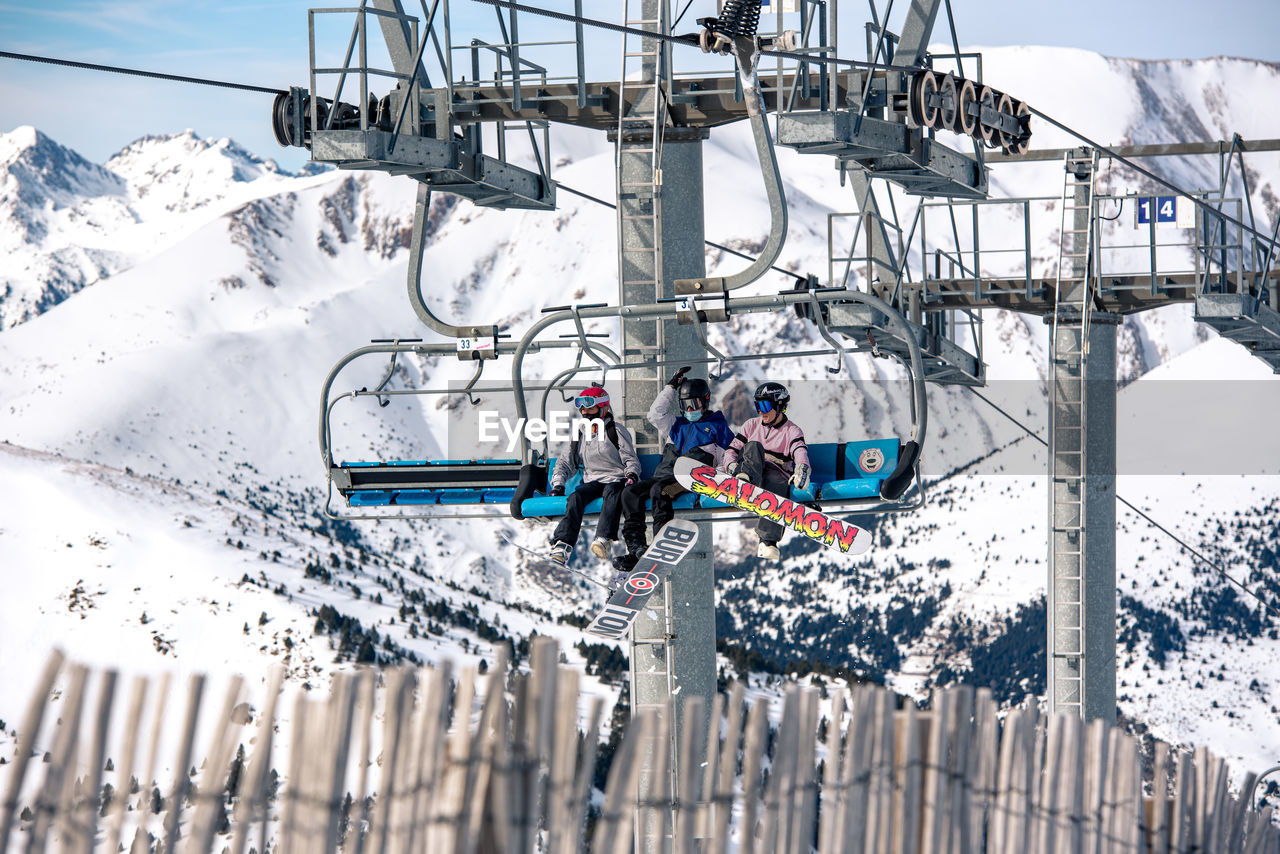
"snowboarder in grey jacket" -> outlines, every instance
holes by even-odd
[[[622,491],[639,479],[641,470],[633,439],[626,427],[614,420],[606,390],[600,386],[591,386],[579,394],[574,401],[580,415],[587,420],[599,419],[603,429],[586,431],[558,458],[551,477],[550,495],[564,495],[566,484],[581,466],[584,479],[568,498],[565,511],[552,536],[551,559],[566,565],[578,539],[585,510],[590,501],[600,498],[602,502],[595,538],[590,547],[593,554],[602,559],[609,558],[613,542],[617,541]]]

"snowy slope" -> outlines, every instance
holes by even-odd
[[[161,246],[168,246],[204,222],[252,199],[278,193],[291,181],[272,161],[262,161],[227,140],[204,141],[191,134],[139,139],[102,165],[91,164],[33,128],[22,127],[0,137],[0,244],[7,261],[0,273],[0,329],[28,320],[89,285],[127,269]]]
[[[13,487],[1,498],[0,553],[6,572],[0,650],[0,720],[15,721],[45,649],[57,642],[77,658],[147,673],[168,668],[261,672],[261,662],[288,659],[293,684],[322,684],[327,669],[368,652],[389,658],[492,660],[493,639],[557,634],[571,661],[583,661],[571,624],[600,593],[570,576],[553,576],[502,541],[501,532],[533,546],[547,534],[545,523],[460,521],[356,526],[325,521],[316,428],[321,384],[332,363],[372,338],[423,335],[404,298],[413,182],[370,174],[286,175],[228,142],[183,136],[140,140],[98,167],[31,130],[0,136],[8,256],[0,319],[0,467]],[[995,685],[1004,701],[1018,700],[1042,679],[1046,493],[1039,447],[970,391],[931,388],[930,505],[914,515],[876,519],[877,548],[854,567],[797,546],[780,567],[762,566],[744,550],[741,525],[716,526],[721,638],[778,662],[851,670],[914,694],[957,677]],[[1275,623],[1129,511],[1119,511],[1123,713],[1163,739],[1208,747],[1255,770],[1280,752],[1280,739],[1265,725],[1280,687],[1265,665],[1278,652]],[[613,214],[566,192],[554,213],[488,211],[437,198],[423,274],[429,302],[445,318],[526,328],[545,306],[616,298]],[[1206,138],[1277,135],[1256,122],[1257,104],[1276,92],[1275,67],[1243,60],[1141,64],[1078,52],[1012,49],[987,52],[986,77],[1104,141],[1168,141],[1198,126]],[[1218,559],[1254,591],[1276,583],[1278,481],[1272,477],[1122,476],[1119,493]],[[803,389],[794,411],[814,440],[900,434],[908,423],[890,366],[848,358],[836,387],[822,361],[780,359],[736,369],[721,391],[776,375]],[[1122,395],[1159,379],[1248,378],[1266,395],[1280,395],[1271,377],[1242,350],[1197,326],[1184,305],[1129,318],[1120,332]],[[446,445],[448,413],[433,401],[401,398],[384,410],[365,399],[335,409],[335,444],[346,459],[437,455]],[[1042,433],[1046,330],[1037,318],[988,312],[984,340],[993,396]],[[779,265],[802,272],[826,271],[826,213],[855,208],[828,159],[781,151],[793,226]],[[758,180],[709,182],[706,237],[748,250],[761,244],[769,225]],[[820,340],[799,318],[746,316],[711,331],[729,353],[754,353],[766,345],[816,346]],[[558,181],[600,194],[612,185],[612,156],[601,138],[569,133],[556,149]],[[746,128],[717,129],[705,151],[707,175],[757,174]],[[991,184],[998,195],[1056,195],[1062,189],[1059,165],[1000,167]],[[470,367],[453,359],[403,359],[394,386],[438,387],[470,377]],[[1258,159],[1250,181],[1260,216],[1273,214],[1280,163]],[[375,359],[346,369],[339,389],[376,384],[386,364]],[[1035,233],[1037,264],[1054,259],[1057,223]],[[547,377],[565,364],[564,353],[530,357],[530,368]],[[1178,178],[1205,187],[1213,174],[1200,166],[1169,167]],[[326,605],[360,624],[336,630],[314,613]],[[1080,85],[1107,98],[1108,110],[1079,104]],[[744,262],[709,252],[711,271],[732,272]],[[1118,169],[1110,186],[1147,189]],[[1066,144],[1038,127],[1036,146]],[[760,293],[791,284],[771,273]],[[616,325],[597,321],[590,329],[616,335]]]

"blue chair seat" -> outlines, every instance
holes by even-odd
[[[521,476],[519,459],[449,460],[372,462],[343,462],[340,467],[349,470],[343,490],[351,506],[509,504],[518,493],[511,481]],[[811,484],[804,490],[789,490],[791,499],[802,502],[878,498],[881,483],[897,467],[901,443],[896,439],[840,443],[813,443],[808,446],[811,469]],[[567,498],[534,493],[521,503],[521,513],[529,517],[557,517],[564,514]],[[723,508],[731,506],[713,498],[686,494],[674,500],[676,509]],[[640,457],[642,478],[651,478],[662,456],[647,453]],[[566,492],[570,494],[582,483],[581,471],[566,483]],[[588,503],[586,514],[598,514],[603,503],[598,499]],[[489,475],[471,477],[466,467],[486,467]],[[512,469],[509,481],[505,472],[496,472],[489,466],[505,466]],[[439,471],[444,465],[462,471]],[[424,470],[417,476],[410,470],[416,467]]]
[[[447,489],[439,491],[439,504],[444,505],[473,504],[482,503],[484,491],[471,489]]]
[[[818,483],[812,479],[805,489],[795,489],[793,486],[789,491],[789,497],[798,502],[811,502],[817,500],[817,491],[819,487]]]
[[[826,500],[856,498],[878,497],[880,478],[858,478],[856,479],[849,479],[822,484],[820,488],[820,500]]]
[[[434,505],[438,503],[440,495],[439,491],[433,490],[400,490],[395,493],[395,504],[400,505]]]
[[[521,513],[526,517],[545,517],[560,516],[564,514],[567,502],[567,498],[563,496],[538,496],[524,500],[521,505]]]

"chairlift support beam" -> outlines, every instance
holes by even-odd
[[[1116,339],[1119,317],[1094,309],[1098,267],[1094,189],[1098,159],[1096,150],[1078,149],[1065,155],[1057,287],[1050,336],[1048,475],[1047,686],[1049,711],[1114,722],[1116,694],[1115,571]]]

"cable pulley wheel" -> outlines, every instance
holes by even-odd
[[[915,77],[911,102],[914,121],[922,127],[931,129],[937,126],[941,111],[937,101],[939,89],[936,75],[931,71],[925,71]]]
[[[1013,116],[1013,100],[1008,94],[999,93],[996,103],[996,108],[1000,113],[1001,126],[996,130],[995,141],[1001,149],[1007,151],[1016,138],[1016,137],[1005,130],[1006,116]]]
[[[272,129],[277,143],[282,146],[300,145],[301,141],[293,140],[293,102],[289,93],[283,92],[275,96],[272,109]]]
[[[958,128],[959,108],[959,89],[955,77],[949,72],[943,79],[939,87],[940,102],[938,123],[934,126],[955,132],[960,132]]]
[[[1030,134],[1027,122],[1031,114],[1031,110],[1025,102],[1017,101],[1014,106],[1013,115],[1019,119],[1019,131],[1018,136],[1011,140],[1010,144],[1006,151],[1012,154],[1023,154],[1029,150],[1030,140]]]
[[[998,129],[986,122],[982,112],[996,109],[996,92],[991,87],[983,85],[978,93],[977,100],[982,111],[977,118],[977,129],[979,137],[986,146],[994,146],[997,138]]]
[[[959,133],[970,136],[974,136],[978,125],[978,120],[972,109],[979,103],[975,86],[972,81],[963,80],[959,87],[959,93],[957,101],[958,106],[955,131]]]

